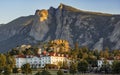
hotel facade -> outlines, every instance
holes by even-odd
[[[27,63],[29,63],[32,69],[33,68],[44,68],[46,64],[51,64],[58,65],[59,62],[68,62],[69,65],[70,60],[67,58],[69,57],[62,54],[54,54],[52,55],[39,55],[35,56],[31,55],[16,55],[15,58],[16,62],[16,66],[17,68],[21,68],[21,66]]]

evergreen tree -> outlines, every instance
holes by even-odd
[[[58,70],[57,75],[64,75],[64,72],[62,70]]]
[[[73,62],[70,64],[70,73],[74,75],[77,71],[77,64]]]
[[[13,68],[13,73],[18,73],[18,68],[14,67],[16,68]]]
[[[24,74],[28,75],[28,73],[32,73],[32,71],[30,67],[30,64],[28,63],[26,64],[24,64],[21,68],[23,73],[26,73]]]
[[[82,47],[82,51],[85,53],[87,53],[89,50],[87,46],[83,46],[85,47]]]
[[[12,70],[13,69],[9,66],[11,65],[6,65],[4,68],[4,75],[10,75]]]
[[[59,61],[57,64],[57,65],[60,69],[63,65],[63,62]]]
[[[63,69],[67,69],[68,67],[68,62],[67,61],[63,61],[62,69],[63,67]]]
[[[78,72],[80,72],[85,73],[88,69],[88,64],[86,60],[82,60],[78,63],[77,70],[78,68]]]
[[[8,66],[9,64],[11,68],[14,68],[15,66],[15,62],[16,64],[15,58],[13,56],[7,55],[6,58],[6,63]]]
[[[112,65],[112,72],[116,74],[120,74],[120,61],[114,61]]]
[[[39,71],[34,75],[42,75],[40,71]]]
[[[6,64],[6,56],[4,54],[0,54],[0,67],[4,67]]]
[[[104,58],[109,58],[109,48],[105,48],[104,54]]]
[[[51,73],[49,71],[45,70],[44,69],[41,73],[41,75],[51,75]]]
[[[4,70],[5,65],[6,67],[6,56],[4,54],[0,54],[0,75]]]
[[[104,61],[101,68],[100,69],[101,73],[103,70],[105,73],[109,73],[111,69],[110,64],[106,61],[108,60],[104,60]]]
[[[74,48],[77,54],[79,51],[79,45],[76,41],[75,46],[75,48]]]
[[[77,57],[81,59],[83,58],[83,52],[81,48],[80,47],[78,54],[78,56]]]
[[[0,66],[0,75],[3,73],[4,69],[4,67]]]

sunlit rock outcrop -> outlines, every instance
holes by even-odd
[[[36,15],[40,16],[39,17],[40,22],[42,22],[46,20],[47,20],[48,16],[48,11],[44,9],[42,10],[38,10],[36,11]]]

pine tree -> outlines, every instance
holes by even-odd
[[[120,74],[120,61],[114,61],[112,65],[112,72],[115,74]]]
[[[51,73],[49,71],[45,70],[44,69],[41,73],[41,75],[51,75]]]
[[[82,60],[78,63],[77,70],[78,68],[78,72],[80,72],[85,73],[88,69],[88,62],[86,60]]]
[[[58,70],[57,75],[64,75],[64,72],[62,70]]]
[[[77,64],[73,62],[70,64],[70,73],[74,75],[77,71]]]
[[[26,73],[24,74],[28,75],[28,73],[32,73],[32,71],[30,67],[30,65],[31,64],[28,63],[24,64],[21,68],[23,73]]]
[[[42,75],[40,71],[39,71],[34,75]]]
[[[4,68],[4,75],[10,75],[12,71],[12,67],[11,69],[10,65],[6,65]]]

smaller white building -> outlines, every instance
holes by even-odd
[[[97,61],[98,67],[103,67],[101,66],[105,63],[103,62],[106,62],[111,65],[112,65],[112,64],[114,60],[110,60],[106,59],[108,60],[102,59],[98,60]]]

